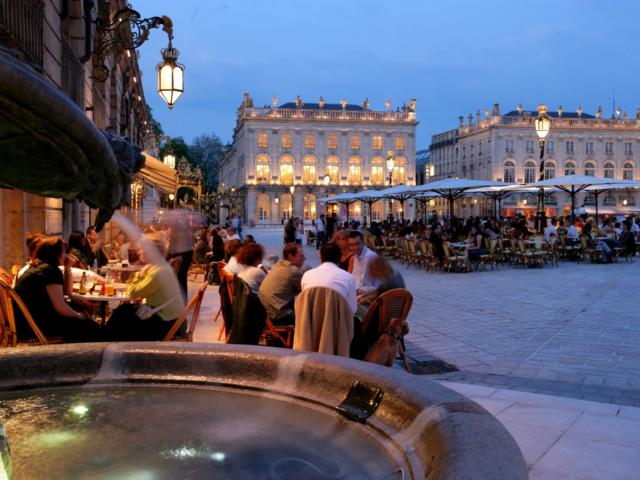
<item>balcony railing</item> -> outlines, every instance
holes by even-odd
[[[267,107],[260,107],[256,108],[245,108],[242,116],[246,119],[266,119],[271,120],[275,119],[300,120],[339,120],[362,121],[377,121],[412,122],[416,120],[415,112],[389,112],[362,110],[350,111],[352,110],[334,110],[312,109],[297,108],[293,109],[283,109]]]
[[[43,34],[44,2],[40,0],[1,0],[0,5],[0,42],[11,48],[16,48],[22,51],[30,62],[42,67],[43,61]]]

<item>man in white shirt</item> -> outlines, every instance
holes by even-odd
[[[301,290],[314,287],[324,287],[332,289],[341,295],[346,301],[353,314],[357,309],[357,301],[355,280],[352,275],[338,267],[341,257],[341,251],[337,244],[331,243],[327,243],[321,247],[320,251],[321,265],[304,273],[301,280]]]
[[[240,236],[236,233],[236,229],[233,227],[228,227],[227,232],[226,241],[238,240],[242,241],[241,240]]]
[[[554,224],[554,220],[551,220],[546,228],[545,227],[544,236],[546,241],[549,242],[552,232],[556,237],[557,235],[557,230]]]
[[[364,244],[364,239],[362,233],[358,231],[352,231],[349,235],[348,241],[350,250],[353,255],[353,265],[352,274],[356,282],[356,287],[359,293],[369,287],[377,288],[380,284],[379,280],[373,278],[370,274],[369,267],[371,260],[378,255],[369,249]]]

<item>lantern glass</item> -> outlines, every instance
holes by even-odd
[[[164,160],[165,165],[169,166],[171,168],[175,168],[175,156],[171,154],[166,154],[168,155],[165,155],[163,160]]]
[[[184,67],[171,58],[165,58],[162,64],[159,64],[157,68],[158,76],[158,92],[163,99],[168,105],[170,109],[182,94],[184,90]]]

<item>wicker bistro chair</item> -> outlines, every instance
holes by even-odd
[[[500,263],[505,264],[511,264],[512,262],[513,249],[510,240],[498,237],[497,243],[498,241],[497,250],[497,257]]]
[[[62,338],[47,338],[42,332],[31,315],[28,309],[20,297],[6,281],[0,278],[0,346],[34,345],[40,344],[45,345],[52,343],[62,343]],[[27,321],[36,338],[34,341],[22,342],[18,341],[14,310],[14,305],[18,307]]]
[[[396,243],[394,240],[384,236],[382,237],[383,247],[381,248],[381,252],[385,255],[390,256],[394,258],[397,256]]]
[[[391,319],[397,318],[404,322],[407,318],[411,308],[413,300],[412,294],[408,290],[399,288],[389,290],[376,298],[369,308],[361,324],[361,336],[365,336],[370,328],[375,328],[375,338],[377,338],[385,332],[389,325]],[[399,355],[402,360],[404,368],[411,374],[409,366],[404,353],[405,352],[404,337],[401,341]],[[378,323],[375,325],[371,324],[374,320]]]
[[[487,253],[480,256],[479,262],[479,266],[481,270],[485,270],[486,264],[490,264],[493,271],[495,266],[496,271],[498,268],[498,266],[496,254],[498,241],[495,239],[492,240],[488,238],[484,239],[485,246]]]
[[[468,271],[468,260],[466,255],[460,255],[454,252],[449,246],[448,242],[444,242],[443,245],[444,254],[443,263],[443,271],[445,268],[448,273],[453,268],[458,271]]]
[[[592,241],[583,234],[580,238],[581,243],[582,259],[586,262],[588,258],[591,263],[601,261],[603,260],[603,253],[600,249],[596,247],[591,245]]]
[[[198,289],[195,295],[190,300],[178,318],[174,321],[173,325],[169,331],[164,337],[163,341],[184,341],[193,342],[193,336],[199,317],[200,310],[205,292],[208,286],[208,282],[205,281]],[[184,323],[184,322],[188,322],[188,318],[191,313],[191,319],[188,325],[187,331],[185,337],[176,336],[177,332]]]

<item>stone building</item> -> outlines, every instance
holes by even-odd
[[[275,96],[270,107],[254,107],[250,94],[246,94],[238,112],[232,145],[220,164],[220,188],[223,192],[233,192],[232,201],[223,204],[222,219],[234,213],[244,217],[246,221],[260,225],[279,224],[293,215],[311,221],[327,210],[338,213],[341,218],[361,218],[365,214],[358,203],[351,206],[348,213],[337,204],[321,204],[318,199],[342,193],[389,186],[389,174],[385,163],[390,151],[395,160],[392,175],[393,185],[414,185],[416,180],[415,159],[415,130],[418,123],[415,114],[415,99],[393,112],[389,100],[384,111],[371,110],[369,101],[365,100],[362,105],[348,104],[344,99],[338,104],[326,103],[322,98],[316,103],[306,103],[299,97],[293,102],[279,105]],[[377,202],[373,207],[373,218],[381,220],[386,217],[387,202]],[[409,219],[414,212],[411,205],[405,215]]]
[[[515,110],[501,115],[499,105],[495,104],[492,110],[468,115],[467,119],[459,117],[459,127],[432,136],[430,152],[433,175],[431,181],[454,177],[521,183],[538,181],[540,148],[534,126],[537,111],[526,111],[520,106]],[[546,140],[544,174],[545,178],[574,174],[630,180],[638,179],[640,154],[640,109],[633,118],[618,109],[612,119],[603,118],[601,107],[593,116],[579,108],[574,112],[566,112],[560,107],[555,111],[550,111],[551,128]],[[637,199],[631,191],[617,190],[600,195],[601,211],[624,213],[635,210]],[[531,216],[535,215],[536,203],[535,194],[514,194],[504,200],[502,214],[511,215],[517,212]],[[456,205],[456,215],[479,215],[491,213],[490,200],[479,197],[463,197]],[[571,209],[569,195],[560,192],[547,194],[545,204],[548,216],[567,215]],[[578,206],[584,205],[589,211],[595,204],[593,194],[583,193],[578,196]],[[431,202],[433,208],[443,214],[447,209],[446,201],[436,200]]]
[[[125,0],[107,2],[103,0],[3,0],[0,4],[0,53],[12,55],[33,66],[46,79],[61,89],[98,128],[129,138],[134,145],[144,146],[147,132],[147,113],[136,52],[123,53],[116,55],[109,52],[99,59],[96,53],[100,44],[95,22],[98,15],[108,19],[117,11],[128,6]],[[16,190],[0,188],[0,265],[6,267],[24,262],[24,236],[27,230],[67,236],[71,230],[83,230],[92,223],[92,211],[80,201],[68,202],[58,199],[41,197]],[[102,82],[96,79],[102,60],[108,71]],[[3,158],[0,150],[0,164],[11,159]]]

